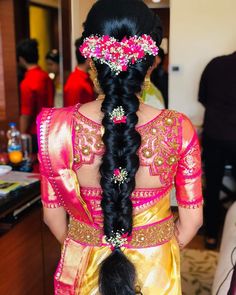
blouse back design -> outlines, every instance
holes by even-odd
[[[102,141],[102,125],[91,120],[79,112],[79,104],[75,107],[58,109],[44,109],[38,119],[38,127],[40,139],[39,159],[41,163],[42,185],[42,202],[45,207],[55,207],[64,206],[71,216],[75,219],[90,223],[102,224],[102,211],[99,209],[102,191],[98,188],[81,188],[76,172],[84,165],[92,165],[97,157],[101,157],[104,151],[104,145]],[[138,194],[138,198],[131,197],[134,207],[134,214],[138,215],[143,214],[151,208],[158,207],[153,216],[162,211],[158,206],[164,198],[167,202],[171,188],[175,183],[177,201],[179,205],[188,208],[195,208],[203,203],[201,188],[201,167],[200,150],[195,129],[190,121],[185,115],[169,110],[163,110],[159,115],[146,124],[136,127],[142,138],[142,142],[138,152],[141,167],[148,167],[150,176],[159,176],[160,184],[155,187],[149,189],[148,195],[145,189],[136,189],[133,194]],[[169,200],[166,206],[164,217],[169,211]],[[91,197],[83,192],[87,189],[91,191]],[[92,198],[93,194],[96,194],[96,199]],[[53,147],[55,141],[59,144]]]

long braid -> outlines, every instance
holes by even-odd
[[[136,130],[136,126],[138,122],[137,112],[139,108],[139,100],[136,94],[140,92],[141,88],[148,66],[151,62],[151,57],[149,63],[139,64],[132,66],[126,73],[121,73],[118,77],[110,72],[110,69],[106,66],[97,64],[98,74],[98,78],[105,93],[105,97],[101,110],[105,114],[102,122],[105,129],[103,139],[106,149],[102,159],[102,163],[100,167],[101,179],[100,183],[103,190],[101,205],[102,206],[104,221],[104,232],[107,237],[112,237],[113,233],[121,230],[124,234],[131,235],[132,231],[132,213],[133,209],[130,197],[135,187],[135,176],[139,166],[139,158],[137,153],[141,143],[141,136]],[[100,290],[103,295],[110,294],[135,294],[134,288],[135,278],[135,269],[133,265],[124,255],[120,249],[116,249],[108,258],[103,261],[100,270]],[[115,107],[122,106],[127,116],[126,124],[114,124],[110,118],[110,114]],[[128,173],[128,181],[120,184],[112,182],[113,170],[119,167],[124,167]],[[117,272],[107,272],[109,268],[111,269],[114,264]],[[114,283],[111,290],[111,281]]]
[[[145,58],[129,66],[127,70],[117,75],[113,73],[108,65],[99,63],[99,61],[94,60],[98,75],[98,80],[105,96],[101,109],[104,115],[102,122],[105,132],[102,138],[105,146],[105,150],[100,168],[101,179],[100,183],[103,191],[101,205],[103,213],[103,223],[104,233],[108,239],[113,236],[117,231],[121,231],[129,236],[131,235],[133,224],[132,216],[133,211],[132,202],[130,198],[135,187],[135,176],[139,166],[138,150],[141,143],[141,137],[136,128],[138,121],[137,113],[139,109],[139,102],[137,94],[141,92],[141,87],[149,67],[154,63],[154,56],[146,56]],[[150,34],[155,41],[159,44],[161,40],[162,31],[159,19],[155,16],[141,0],[98,0],[90,11],[84,26],[83,38],[93,35],[106,35],[111,36],[120,41],[125,37],[146,34]],[[135,295],[135,290],[136,273],[134,265],[128,259],[120,248],[116,247],[106,259],[100,264],[99,281],[99,290],[102,295]],[[119,106],[123,108],[127,117],[126,124],[114,124],[110,118],[110,113]],[[114,170],[120,167],[125,168],[128,174],[127,182],[117,184],[112,181]]]

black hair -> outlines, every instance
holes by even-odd
[[[25,39],[21,41],[20,41],[17,46],[17,57],[18,61],[20,56],[21,57],[24,58],[27,63],[33,64],[37,64],[39,59],[38,48],[38,43],[36,39]]]
[[[80,64],[84,64],[86,62],[86,58],[82,55],[79,49],[79,48],[83,43],[83,38],[80,38],[76,39],[74,46],[75,44],[75,53],[78,66]]]
[[[158,55],[161,60],[160,65],[163,65],[165,56],[165,54],[164,50],[160,47],[159,46]]]
[[[139,166],[139,159],[137,152],[141,144],[141,137],[135,128],[138,121],[138,117],[136,113],[139,108],[139,100],[137,96],[140,92],[147,72],[154,62],[154,57],[146,54],[146,57],[136,63],[129,66],[127,71],[122,72],[118,75],[111,71],[110,67],[97,61],[94,61],[98,75],[97,77],[105,96],[101,109],[104,114],[104,117],[102,122],[105,132],[102,139],[105,145],[105,150],[100,168],[101,179],[100,183],[103,191],[101,205],[103,212],[103,217],[104,233],[108,238],[113,237],[115,232],[125,232],[129,237],[132,232],[132,203],[130,197],[135,187],[135,176]],[[156,42],[159,46],[162,36],[162,30],[159,18],[140,0],[99,0],[94,5],[90,11],[84,26],[83,38],[93,35],[108,35],[114,37],[120,41],[125,37],[146,34],[150,35]],[[99,289],[102,295],[134,295],[136,278],[135,267],[124,254],[120,248],[116,248],[100,265],[99,280]],[[110,119],[109,115],[117,106],[122,106],[125,111],[127,118],[126,124],[114,124]],[[112,181],[113,170],[120,167],[125,168],[128,173],[128,180],[122,184],[117,184]]]
[[[57,49],[53,49],[51,50],[46,54],[45,58],[51,60],[56,63],[59,64],[60,57],[59,55],[59,51]]]

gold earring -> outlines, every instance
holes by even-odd
[[[103,94],[103,91],[97,78],[96,76],[93,81],[95,89],[95,91],[99,94]]]
[[[93,61],[91,59],[90,63],[90,67],[93,73],[97,76],[97,70]]]
[[[142,91],[148,91],[151,85],[151,81],[149,77],[145,77],[145,79],[142,87]]]

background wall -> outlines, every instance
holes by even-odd
[[[1,79],[0,88],[0,129],[7,129],[7,122],[18,122],[18,112],[19,108],[17,83],[16,64],[15,39],[14,6],[13,0],[1,0],[0,3],[0,81]]]
[[[170,5],[170,66],[169,89],[169,94],[170,108],[186,113],[193,121],[197,125],[202,122],[203,109],[197,101],[198,87],[201,74],[207,63],[214,57],[220,55],[229,54],[236,50],[236,19],[235,15],[236,7],[236,0],[227,0],[223,1],[219,0],[171,0]],[[170,67],[177,64],[180,68],[180,72],[173,72]],[[218,74],[223,76],[223,73]]]
[[[97,1],[95,0],[71,0],[71,12],[72,32],[72,40],[71,38],[72,44],[72,67],[73,69],[76,65],[76,61],[75,54],[74,41],[79,37],[80,37],[83,31],[83,26],[82,26],[92,5]]]

